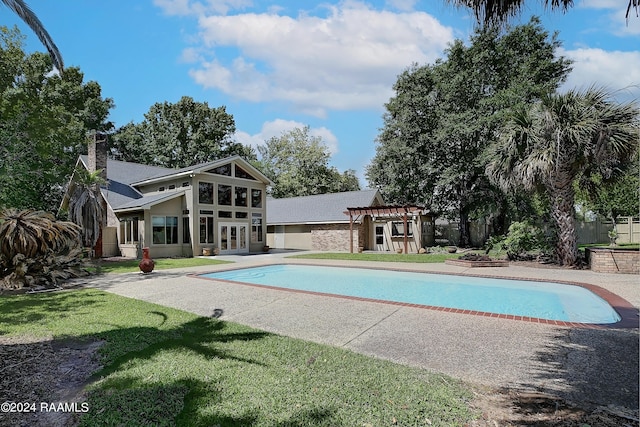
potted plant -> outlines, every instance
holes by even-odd
[[[270,246],[268,245],[264,245],[263,248],[263,252],[268,253],[270,250]]]

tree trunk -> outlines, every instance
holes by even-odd
[[[471,246],[470,230],[470,226],[467,212],[461,209],[459,213],[459,222],[458,226],[459,234],[459,241],[458,246],[465,248]]]
[[[573,266],[577,264],[578,257],[574,200],[574,192],[571,179],[569,178],[569,174],[559,171],[556,175],[555,184],[548,187],[551,197],[551,216],[555,224],[557,232],[556,254],[561,265],[568,266]]]

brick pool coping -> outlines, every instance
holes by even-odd
[[[379,303],[404,307],[417,308],[450,313],[474,315],[478,316],[527,322],[574,328],[599,329],[638,329],[640,325],[640,311],[625,299],[614,293],[596,285],[578,282],[559,280],[552,280],[503,276],[498,277],[489,275],[461,273],[439,272],[421,272],[425,274],[436,274],[522,281],[554,283],[577,286],[587,289],[606,301],[620,316],[621,320],[615,323],[605,324],[600,324],[560,321],[524,316],[486,312],[466,309],[461,309],[376,299],[288,288],[223,279],[202,277],[205,273],[193,273],[187,275],[201,279],[244,285],[257,288],[268,289],[297,293],[338,298],[358,301]],[[364,268],[374,270],[380,270],[406,272],[419,272],[402,268],[350,266],[341,265],[340,267],[349,268]],[[231,271],[252,268],[257,266],[241,266],[234,268],[230,268],[219,271]],[[318,264],[308,263],[295,263],[299,265],[319,266]],[[269,265],[289,265],[286,263],[275,263]],[[325,265],[320,266],[329,267]]]

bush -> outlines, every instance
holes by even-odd
[[[34,288],[40,287],[45,288],[57,286],[61,281],[69,278],[87,275],[88,271],[84,267],[81,243],[79,239],[79,227],[72,223],[63,221],[57,221],[52,214],[42,211],[22,210],[5,210],[0,213],[0,288],[11,289],[17,289],[25,287]]]
[[[534,225],[527,221],[523,222],[515,222],[510,225],[506,236],[492,236],[487,243],[487,253],[491,250],[495,250],[499,253],[506,252],[507,258],[511,260],[524,259],[530,259],[539,255],[549,253],[550,247],[547,237],[542,229]]]

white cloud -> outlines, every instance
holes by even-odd
[[[235,135],[236,141],[245,145],[255,147],[262,145],[269,139],[273,137],[277,137],[281,136],[283,132],[287,132],[296,128],[302,128],[306,126],[304,123],[290,120],[276,119],[272,121],[263,123],[262,127],[259,133],[252,135],[246,132],[241,131],[237,131]],[[309,134],[314,137],[320,137],[328,149],[331,155],[338,153],[338,141],[336,137],[330,130],[325,127],[319,127],[317,128],[310,128]]]
[[[580,88],[584,89],[593,85],[604,87],[611,91],[619,91],[616,95],[621,100],[640,99],[640,51],[625,52],[621,51],[606,51],[595,48],[583,48],[572,50],[560,50],[560,54],[574,60],[573,69],[562,89]]]
[[[326,16],[303,14],[293,17],[269,13],[246,13],[227,16],[201,14],[199,19],[202,45],[210,49],[210,58],[191,70],[191,78],[204,87],[218,90],[242,100],[259,101],[283,101],[293,104],[297,110],[321,117],[329,110],[381,108],[391,95],[391,88],[399,73],[414,62],[429,63],[441,56],[448,43],[453,41],[453,30],[440,24],[436,19],[424,12],[393,13],[374,9],[360,2],[351,1],[335,6],[325,6]],[[234,49],[234,57],[230,59],[223,55]]]

